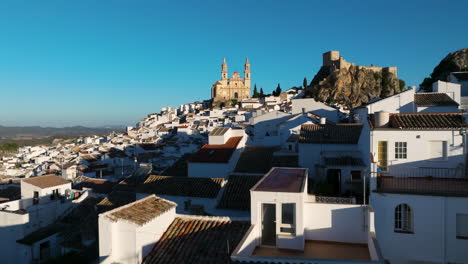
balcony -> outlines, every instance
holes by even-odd
[[[432,177],[405,177],[383,176],[377,176],[377,187],[375,192],[407,194],[427,195],[444,196],[453,196],[468,197],[468,179],[460,178]]]

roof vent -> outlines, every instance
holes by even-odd
[[[320,119],[320,123],[321,125],[325,125],[326,123],[326,118],[325,117],[321,117]]]

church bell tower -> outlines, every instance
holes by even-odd
[[[228,78],[228,69],[227,65],[226,60],[227,59],[223,58],[223,62],[221,66],[222,66],[222,76],[221,80],[227,80]]]
[[[249,88],[250,89],[251,76],[250,75],[250,64],[248,60],[248,58],[246,58],[246,61],[244,67],[244,80],[245,86]]]

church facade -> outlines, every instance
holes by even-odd
[[[228,68],[225,58],[222,64],[221,79],[213,84],[212,89],[212,97],[214,105],[219,106],[230,101],[234,99],[239,101],[245,98],[250,98],[251,91],[250,90],[251,85],[250,66],[248,59],[247,58],[244,67],[244,78],[241,78],[239,72],[234,72],[231,78],[228,78]]]

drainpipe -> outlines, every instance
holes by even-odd
[[[446,202],[447,198],[446,197],[442,197],[443,200],[442,205],[442,228],[443,226],[442,233],[442,250],[443,262],[441,263],[446,263]]]

